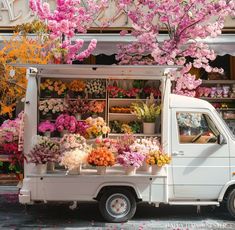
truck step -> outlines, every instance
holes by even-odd
[[[187,205],[202,206],[208,206],[212,205],[219,206],[220,204],[219,202],[215,201],[169,201],[169,204],[172,205]]]

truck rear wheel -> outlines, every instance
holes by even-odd
[[[105,191],[101,198],[99,202],[99,208],[101,213],[105,220],[109,222],[119,223],[120,222],[125,222],[132,218],[134,215],[136,211],[136,201],[134,196],[131,192],[126,189],[121,189],[115,188],[117,189],[112,189]]]
[[[229,194],[227,198],[227,208],[230,214],[234,219],[235,217],[235,189],[233,189]]]

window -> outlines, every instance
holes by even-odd
[[[218,130],[211,119],[207,114],[192,112],[177,112],[176,114],[179,133],[179,139],[180,143],[194,143],[201,144],[212,143],[216,143],[217,141],[217,136],[219,135],[219,131]]]

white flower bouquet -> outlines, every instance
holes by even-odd
[[[85,90],[88,95],[91,95],[92,98],[99,98],[104,97],[105,91],[106,90],[105,87],[105,82],[102,80],[98,79],[95,79],[87,81]]]

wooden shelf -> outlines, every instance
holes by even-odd
[[[147,98],[143,99],[131,98],[108,98],[109,101],[143,101],[147,100]],[[154,101],[160,100],[162,99],[154,99]]]
[[[109,113],[110,116],[132,116],[136,117],[136,115],[135,114],[127,113]]]
[[[146,137],[158,137],[162,135],[160,134],[147,134],[139,133],[137,134],[133,134],[133,136],[141,137],[145,136]],[[124,133],[109,133],[108,136],[115,136],[119,137],[125,135]]]
[[[202,84],[220,84],[224,85],[229,84],[235,84],[235,80],[202,80]]]
[[[106,101],[106,98],[81,98],[79,99],[85,100],[89,100],[87,101],[91,100],[104,101]],[[40,97],[40,100],[57,99],[60,99],[65,100],[65,98],[64,97],[60,98],[54,97],[46,98]],[[69,98],[69,100],[77,100],[78,98]]]
[[[235,100],[235,98],[218,98],[204,97],[200,97],[199,99],[210,101],[231,101]]]

